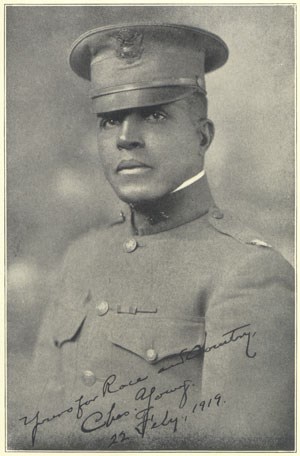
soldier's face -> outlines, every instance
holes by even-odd
[[[184,181],[198,173],[203,167],[203,156],[211,141],[207,134],[210,121],[204,120],[198,124],[191,116],[188,104],[184,99],[173,103],[145,108],[139,108],[114,112],[99,116],[98,137],[98,147],[105,175],[120,199],[128,203],[134,203],[155,200],[171,192]]]

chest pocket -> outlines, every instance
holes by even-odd
[[[66,397],[71,391],[76,381],[77,363],[78,340],[88,312],[84,309],[79,311],[62,306],[58,310],[55,316],[54,327],[53,342],[57,350],[57,355],[59,359],[60,371],[59,378],[60,376],[60,383]]]
[[[173,356],[190,357],[190,359],[201,354],[205,341],[205,321],[204,317],[199,317],[194,320],[183,320],[167,318],[160,318],[149,316],[116,315],[110,337],[111,342],[123,352],[121,358],[130,364],[134,363],[133,354],[135,359],[138,357],[145,365],[145,361],[150,364],[158,365],[156,370],[161,369],[162,361]]]

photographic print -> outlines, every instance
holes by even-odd
[[[294,451],[295,376],[294,343],[295,330],[294,275],[295,4],[284,4],[64,5],[5,5],[6,50],[7,345],[7,450],[97,451]]]

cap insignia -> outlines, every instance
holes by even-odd
[[[142,47],[143,33],[128,29],[121,29],[116,37],[117,45],[116,53],[117,57],[121,59],[125,59],[128,64],[132,63],[141,58],[144,49]]]

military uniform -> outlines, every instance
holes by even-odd
[[[291,266],[263,240],[229,214],[221,212],[214,204],[205,175],[200,181],[161,200],[155,213],[141,215],[130,211],[104,230],[91,232],[71,246],[65,258],[58,301],[42,327],[36,354],[35,391],[42,390],[37,402],[41,420],[69,409],[64,415],[39,427],[36,435],[35,448],[68,449],[172,449],[274,449],[291,447],[293,430],[293,272]],[[144,414],[152,387],[149,419],[143,436]],[[107,427],[107,417],[113,403],[113,416],[126,414]],[[92,401],[82,408],[82,416],[76,417],[81,396],[81,403]]]
[[[200,179],[163,195],[152,204],[142,206],[132,205],[105,229],[90,232],[69,247],[61,270],[57,296],[41,327],[27,396],[18,429],[18,448],[86,450],[126,449],[267,449],[293,449],[293,316],[293,269],[262,237],[245,227],[230,214],[217,209],[204,174]],[[91,95],[93,110],[98,114],[174,102],[197,92],[206,95],[204,74],[225,64],[229,50],[220,38],[200,29],[177,25],[135,25],[124,28],[109,26],[89,32],[75,41],[70,56],[71,67],[79,76],[92,81]]]

